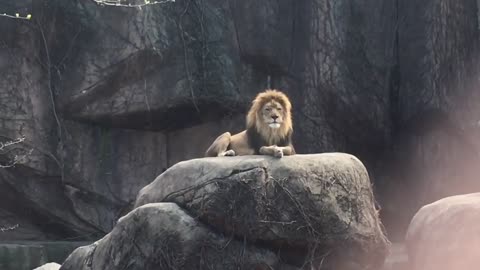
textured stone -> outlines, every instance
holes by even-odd
[[[103,238],[91,245],[78,248],[67,258],[60,269],[65,270],[76,270],[99,269],[109,270],[127,268],[132,270],[175,269],[255,269],[263,270],[272,269],[293,269],[280,262],[274,252],[255,247],[243,241],[212,232],[173,203],[158,203],[156,204],[148,204],[138,208],[121,218],[113,230]]]
[[[155,202],[175,202],[194,216],[223,234],[232,235],[240,239],[244,238],[253,243],[259,242],[280,253],[286,261],[299,266],[311,259],[321,257],[322,263],[336,269],[373,269],[382,265],[387,254],[389,242],[384,234],[375,205],[368,174],[362,163],[354,156],[341,153],[323,153],[325,154],[287,156],[281,159],[262,156],[249,156],[196,159],[179,163],[169,169],[140,191],[134,207]],[[318,267],[319,262],[314,259],[313,266]]]
[[[31,21],[0,18],[0,142],[24,136],[27,140],[13,151],[0,153],[0,162],[11,160],[15,154],[29,153],[26,159],[0,176],[0,198],[14,193],[12,201],[2,200],[1,208],[12,214],[12,221],[21,220],[27,224],[54,222],[24,237],[43,239],[46,234],[58,237],[94,237],[109,232],[118,216],[126,212],[135,193],[163,170],[181,160],[200,157],[208,144],[224,131],[243,128],[225,122],[244,117],[246,106],[257,92],[268,86],[284,90],[292,99],[295,125],[294,142],[299,153],[338,151],[355,154],[364,162],[375,185],[385,222],[393,237],[402,237],[411,217],[424,202],[480,188],[477,180],[480,144],[474,138],[479,134],[478,49],[478,1],[427,0],[420,2],[413,0],[289,0],[267,1],[245,0],[182,0],[139,8],[123,8],[97,5],[92,1],[50,1],[4,0],[0,6],[0,12],[33,14]],[[407,202],[403,201],[406,193],[412,198]]]

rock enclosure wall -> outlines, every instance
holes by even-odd
[[[33,13],[33,21],[23,21],[0,17],[0,139],[5,140],[25,136],[26,142],[21,149],[33,149],[27,160],[13,168],[0,170],[0,226],[21,225],[21,229],[2,234],[0,239],[61,239],[71,237],[92,238],[110,231],[118,217],[129,209],[137,192],[165,169],[179,161],[201,156],[208,145],[217,135],[226,130],[239,131],[243,124],[243,115],[252,97],[267,85],[284,90],[291,97],[294,107],[295,139],[299,153],[338,151],[353,153],[365,162],[373,180],[387,228],[394,238],[396,232],[403,233],[408,222],[420,205],[443,196],[480,188],[474,177],[478,172],[478,144],[472,134],[478,134],[478,43],[477,1],[429,0],[420,2],[413,0],[282,0],[278,1],[230,0],[184,0],[136,9],[97,6],[93,1],[8,1],[0,3],[0,10],[10,13]]]

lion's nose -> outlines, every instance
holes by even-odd
[[[279,117],[277,115],[273,115],[271,116],[273,120],[275,120]]]

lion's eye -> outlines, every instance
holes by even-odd
[[[278,111],[281,111],[283,109],[281,108],[277,108]]]
[[[271,111],[271,108],[267,108],[264,110],[268,111]]]

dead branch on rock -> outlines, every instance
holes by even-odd
[[[320,241],[320,233],[314,228],[313,223],[312,216],[308,215],[305,208],[297,199],[293,194],[284,184],[287,179],[283,179],[279,180],[274,178],[270,178],[276,185],[278,187],[283,191],[292,202],[301,216],[303,220],[306,224],[305,228],[307,231],[311,239],[303,265],[302,264],[301,269],[305,269],[305,267],[309,267],[313,269],[314,262],[317,260],[316,256],[318,244]],[[324,258],[328,256],[328,252],[326,255],[322,255],[322,264],[324,259]],[[301,229],[302,227],[297,228]]]
[[[13,167],[17,164],[21,162],[24,162],[27,157],[28,156],[33,152],[33,148],[29,150],[23,150],[27,152],[20,154],[15,154],[10,160],[5,162],[4,164],[0,164],[0,169],[8,168]],[[24,142],[25,141],[25,137],[19,137],[21,138],[13,139],[9,140],[5,142],[0,142],[0,155],[5,156],[16,148],[12,147],[12,146],[20,144]]]
[[[20,155],[14,155],[13,160],[5,164],[0,164],[0,167],[1,169],[6,168],[14,167],[15,165],[25,161],[28,156],[33,152],[33,149],[30,149],[26,154]]]
[[[269,210],[260,214],[264,218],[255,220],[248,220],[256,217],[245,215],[245,211],[239,208],[245,208],[245,194],[256,193],[251,189],[257,187],[247,184],[249,178],[256,175],[239,175],[233,172],[231,175],[210,179],[170,193],[165,196],[163,200],[175,202],[181,206],[195,201],[202,205],[192,206],[205,210],[203,204],[205,200],[205,189],[210,185],[216,185],[216,192],[207,200],[211,202],[229,204],[223,208],[227,211],[222,214],[226,224],[234,224],[239,221],[245,226],[280,226],[287,231],[304,232],[306,241],[302,245],[304,253],[300,269],[320,269],[322,265],[329,264],[327,258],[334,255],[335,251],[322,248],[325,241],[332,241],[332,237],[348,235],[348,231],[356,217],[350,199],[359,196],[360,190],[349,189],[337,178],[324,179],[325,184],[325,188],[336,186],[335,188],[345,193],[346,197],[344,203],[346,208],[351,210],[345,213],[351,216],[342,224],[330,228],[327,220],[331,217],[328,211],[318,212],[318,205],[308,204],[303,198],[309,191],[291,183],[291,179],[286,178],[278,179],[269,176],[268,180],[271,184],[276,197],[287,201],[291,206],[289,210],[290,220],[285,220],[274,218],[277,214],[275,209],[270,209],[268,205],[264,207]],[[236,227],[232,225],[227,228],[227,233],[231,237],[241,241],[255,241],[255,238],[249,240],[249,236],[244,234],[249,229],[244,227],[240,232],[236,232]],[[249,197],[247,201],[255,201],[260,204],[269,204],[270,200],[266,195],[257,194],[260,197]],[[234,189],[236,194],[230,193]],[[266,213],[271,210],[273,213]],[[328,231],[323,230],[328,227]],[[234,179],[231,177],[239,177]]]
[[[318,249],[320,244],[325,240],[323,233],[318,231],[314,226],[314,224],[319,224],[319,217],[308,213],[313,213],[307,206],[303,205],[293,191],[288,188],[286,184],[288,180],[287,178],[277,179],[270,177],[269,179],[284,193],[293,204],[297,212],[300,216],[299,219],[293,221],[281,223],[283,225],[290,226],[294,224],[299,224],[297,230],[305,229],[309,237],[307,252],[305,256],[304,262],[300,268],[301,269],[321,269],[326,259],[332,252],[332,250],[323,251]],[[344,228],[332,229],[331,233],[336,234],[341,234],[346,233],[354,219],[352,212],[348,222]],[[351,194],[346,187],[341,182],[334,180],[329,183],[339,185],[347,194]],[[270,223],[278,223],[273,221]],[[360,193],[357,190],[356,194]],[[349,202],[350,206],[351,202]],[[304,225],[300,224],[304,223]]]

